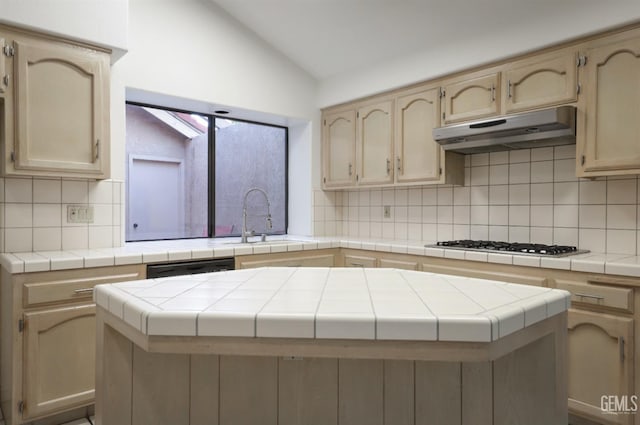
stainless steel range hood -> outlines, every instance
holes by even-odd
[[[464,154],[528,148],[575,144],[575,126],[576,110],[574,106],[562,106],[554,108],[511,115],[452,125],[433,129],[433,136],[436,142],[443,146],[445,151],[459,152]]]

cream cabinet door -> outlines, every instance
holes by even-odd
[[[108,82],[109,68],[108,55],[57,42],[19,40],[14,43],[16,49],[14,62],[16,85],[16,93],[14,105],[16,128],[13,164],[16,174],[27,174],[100,178],[106,178],[108,171],[109,131]]]
[[[358,170],[355,181],[360,185],[393,183],[393,167],[392,163],[393,157],[392,128],[392,101],[386,101],[362,107],[358,111],[358,147],[356,159],[358,164]]]
[[[432,132],[433,128],[438,127],[440,120],[440,88],[434,88],[416,93],[399,96],[396,100],[396,127],[395,147],[396,153],[396,181],[400,183],[439,181],[441,176],[444,152],[440,145],[433,140]]]
[[[78,307],[72,307],[28,313],[24,314],[23,394],[23,419],[37,417],[78,406],[93,404],[95,389],[95,352],[96,348],[95,337],[95,305],[86,305]]]
[[[543,56],[539,56],[512,64],[504,72],[504,87],[503,94],[505,113],[510,113],[573,102],[577,101],[577,52],[572,50]]]
[[[444,86],[444,94],[443,98],[444,106],[444,112],[442,122],[443,125],[461,121],[497,115],[500,113],[499,100],[499,73],[495,73],[488,75],[461,81]]]
[[[8,59],[5,53],[5,49],[10,47],[10,46],[5,39],[6,38],[0,37],[0,94],[5,93],[9,86],[11,78],[7,71],[7,61]]]
[[[356,113],[354,109],[349,111],[330,113],[325,116],[323,122],[323,187],[330,188],[349,187],[355,185],[355,156],[356,134]]]
[[[638,111],[640,111],[640,37],[636,37],[591,49],[586,52],[587,63],[580,71],[584,79],[584,95],[580,95],[579,110],[584,110],[586,127],[583,133],[578,133],[577,148],[578,174],[585,177],[610,174],[640,174],[640,121]]]
[[[633,319],[604,314],[570,309],[568,317],[568,376],[569,408],[571,413],[607,424],[633,424],[634,415],[622,413],[605,413],[602,409],[602,397],[605,396],[630,397],[634,395],[633,384],[634,369],[633,356]]]

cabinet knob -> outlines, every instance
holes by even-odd
[[[138,227],[138,223],[134,223],[133,226],[134,229],[137,229]]]

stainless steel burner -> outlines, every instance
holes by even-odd
[[[468,240],[455,240],[453,241],[442,241],[432,245],[424,245],[427,247],[435,247],[448,249],[467,250],[484,252],[503,253],[526,255],[548,256],[553,257],[561,257],[590,252],[586,250],[579,250],[574,246],[537,244],[533,243],[514,243],[498,241]]]

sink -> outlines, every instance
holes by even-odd
[[[250,241],[246,243],[243,243],[238,241],[220,242],[220,244],[227,245],[278,245],[294,243],[300,243],[304,241],[288,240],[268,240],[262,241],[258,240],[254,241]]]

